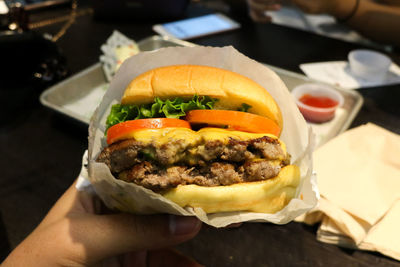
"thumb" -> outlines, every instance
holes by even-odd
[[[94,215],[71,219],[77,221],[70,224],[71,228],[70,234],[73,240],[82,244],[80,248],[84,250],[79,252],[79,255],[85,255],[83,260],[88,263],[93,263],[106,258],[117,255],[133,251],[162,248],[172,246],[190,239],[194,237],[199,231],[201,227],[201,223],[196,217],[189,217],[169,215],[148,215],[144,216],[127,214],[114,214],[110,215]]]

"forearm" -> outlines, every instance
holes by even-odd
[[[384,43],[393,44],[400,47],[400,35],[398,31],[400,28],[400,7],[381,4],[366,0],[360,0],[357,10],[354,14],[346,23],[353,28],[358,31],[363,35],[367,37]],[[341,19],[346,18],[347,15],[351,13],[351,8],[355,6],[356,0],[348,1],[350,0],[338,0],[338,4],[336,4],[342,8],[335,9],[332,13],[336,18]]]

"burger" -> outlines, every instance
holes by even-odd
[[[106,122],[106,145],[95,160],[106,164],[115,178],[138,185],[159,194],[182,207],[200,208],[207,213],[239,211],[274,213],[284,208],[295,195],[300,181],[300,172],[298,166],[291,164],[291,159],[285,145],[279,138],[283,125],[282,115],[279,107],[267,90],[252,80],[235,72],[213,67],[196,65],[174,65],[153,69],[141,74],[132,80],[125,90],[120,103],[112,106]]]

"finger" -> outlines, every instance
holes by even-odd
[[[271,22],[271,17],[266,14],[266,11],[276,11],[280,9],[281,8],[281,4],[270,4],[260,3],[253,0],[252,0],[250,1],[249,2],[249,14],[252,20],[259,23],[266,23]]]
[[[37,228],[39,229],[46,226],[51,224],[63,217],[74,207],[77,201],[77,198],[78,192],[75,187],[76,181],[63,193],[63,194],[57,201],[45,217]]]
[[[236,228],[240,227],[243,223],[233,223],[227,226],[225,227],[228,228]]]
[[[293,0],[292,3],[298,6],[302,11],[306,13],[313,14],[320,13],[320,11],[317,5],[314,4],[316,3],[310,3],[309,1],[299,0]]]
[[[57,201],[42,221],[38,228],[42,228],[55,222],[71,213],[90,213],[94,214],[96,210],[98,210],[101,205],[101,201],[95,196],[83,191],[77,191],[76,186],[77,179],[64,193]]]
[[[96,262],[102,259],[129,252],[173,246],[194,237],[199,231],[201,227],[201,223],[196,217],[191,217],[160,215],[137,216],[128,214],[115,214],[113,215],[92,215],[88,217],[75,219],[70,233],[72,242],[81,244],[81,246],[74,246],[83,250],[78,253],[84,255],[86,260],[90,263]]]
[[[267,23],[271,21],[271,17],[262,12],[262,13],[257,12],[253,10],[250,10],[249,13],[250,16],[253,21],[259,23]]]
[[[279,10],[281,7],[282,6],[278,3],[270,3],[260,2],[252,0],[251,0],[247,2],[250,9],[255,11],[258,12],[263,12],[271,10],[276,11],[274,10]]]

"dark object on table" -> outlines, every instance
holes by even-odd
[[[2,114],[1,121],[6,120],[10,117],[6,114],[13,114],[17,111],[26,107],[28,103],[32,103],[37,100],[40,92],[47,87],[66,77],[67,73],[65,61],[56,44],[36,33],[32,32],[26,32],[22,33],[14,32],[4,32],[0,34],[0,51],[2,51],[2,59],[0,63],[0,82],[1,80],[0,94]]]
[[[163,0],[93,0],[92,4],[94,11],[94,15],[96,19],[101,19],[134,20],[173,19],[181,17],[186,9],[189,0],[171,0],[167,1]]]
[[[0,15],[0,30],[16,29],[29,30],[29,25],[32,21],[32,15],[36,13],[40,13],[57,8],[63,8],[71,4],[72,0],[20,0],[16,1],[10,0],[6,0],[3,5],[3,11]]]
[[[12,32],[0,33],[0,51],[2,51],[2,59],[0,65],[0,79],[2,82],[2,91],[5,89],[20,89],[23,87],[44,87],[53,83],[65,77],[67,73],[65,66],[65,60],[62,56],[56,44],[44,38],[40,35],[33,32],[18,33]]]

